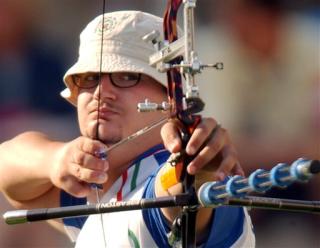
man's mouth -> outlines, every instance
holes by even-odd
[[[116,109],[110,108],[110,107],[103,104],[103,105],[99,107],[99,111],[97,108],[96,111],[97,115],[99,116],[96,116],[100,119],[104,120],[108,120],[113,117],[119,115],[118,111],[114,110]]]

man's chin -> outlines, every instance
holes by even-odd
[[[121,141],[121,139],[117,139],[103,138],[104,137],[98,139],[108,147],[111,147]]]
[[[98,139],[108,146],[110,146],[119,142],[122,140],[122,136],[115,131],[114,131],[111,129],[105,130],[105,128],[101,127],[99,127]]]

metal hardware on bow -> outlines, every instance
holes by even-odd
[[[170,110],[171,118],[177,118],[182,124],[181,136],[184,150],[194,129],[201,120],[200,115],[193,115],[203,110],[205,104],[201,99],[199,95],[199,88],[195,81],[195,75],[205,68],[210,67],[218,69],[223,69],[223,63],[209,64],[201,64],[194,49],[194,9],[196,6],[196,0],[183,0],[184,8],[183,18],[184,26],[184,36],[178,39],[177,26],[177,16],[178,10],[182,4],[182,0],[170,0],[167,4],[167,8],[165,12],[163,28],[165,41],[158,40],[160,35],[157,31],[153,31],[143,37],[143,41],[152,42],[157,52],[150,56],[149,61],[151,66],[155,67],[161,72],[167,72],[168,86],[168,98],[169,102],[160,104],[154,103],[150,103],[147,99],[145,102],[138,105],[139,111],[143,112],[159,110]],[[182,161],[178,163],[172,162],[172,170],[168,170],[168,174],[162,176],[161,182],[166,181],[164,177],[173,178],[183,183],[183,187],[184,193],[189,194],[192,200],[188,205],[184,206],[181,213],[174,222],[169,240],[172,246],[195,247],[196,243],[195,231],[197,208],[197,199],[194,186],[194,177],[187,173],[186,168],[192,158],[183,151],[175,156],[174,161],[178,158]],[[185,87],[183,87],[182,78],[182,74],[184,77]],[[172,182],[170,183],[163,188],[170,186]],[[175,175],[173,176],[167,175],[170,173]],[[176,234],[180,232],[180,236]]]

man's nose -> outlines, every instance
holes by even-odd
[[[116,98],[116,96],[115,91],[116,91],[115,87],[111,82],[109,74],[102,74],[101,80],[95,90],[95,96],[98,97],[103,98],[107,98],[115,100]]]

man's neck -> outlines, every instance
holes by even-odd
[[[109,189],[114,183],[132,164],[136,158],[151,148],[161,143],[162,143],[159,130],[154,130],[147,134],[142,135],[135,139],[127,142],[120,146],[112,150],[108,154],[109,167],[108,174],[108,179],[104,186],[104,191],[108,191]]]

